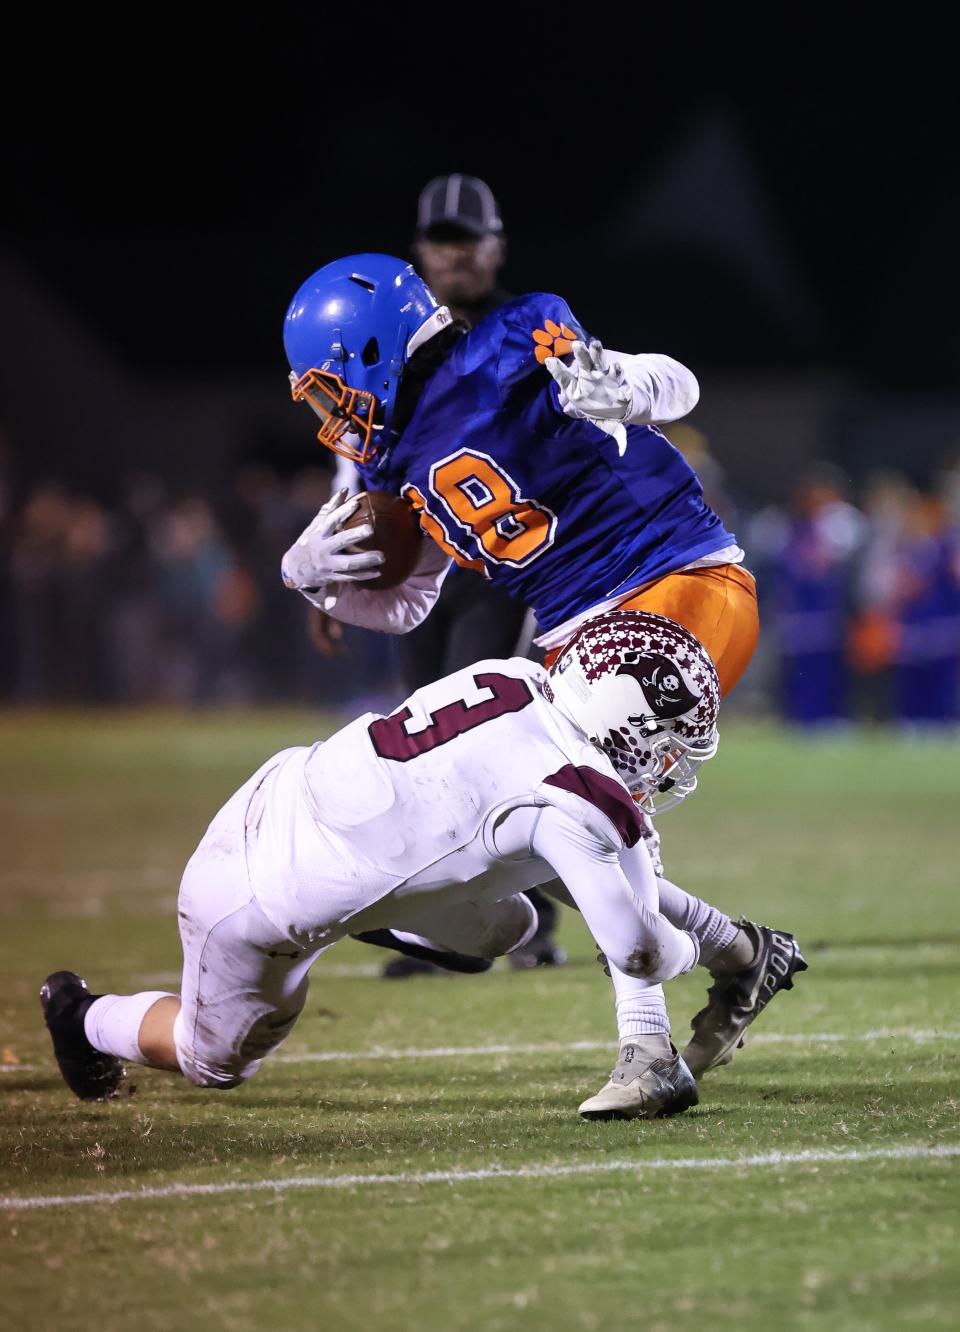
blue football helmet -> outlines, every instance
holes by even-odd
[[[402,371],[412,352],[452,320],[448,310],[440,304],[409,262],[381,254],[361,254],[338,259],[317,270],[297,291],[288,309],[284,327],[284,345],[291,368],[291,390],[294,401],[307,401],[322,421],[318,440],[334,451],[360,464],[370,461],[376,453],[379,435],[388,430]]]

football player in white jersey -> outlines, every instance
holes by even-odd
[[[251,1076],[289,1032],[305,1002],[310,967],[323,952],[349,933],[392,931],[402,940],[474,959],[490,959],[523,945],[537,925],[524,888],[560,880],[606,957],[616,989],[622,1055],[607,1087],[580,1108],[586,1118],[653,1117],[681,1112],[698,1100],[695,1079],[670,1040],[662,983],[690,969],[701,957],[701,938],[717,953],[729,948],[740,932],[724,917],[697,922],[687,900],[692,929],[677,929],[659,909],[660,886],[643,837],[643,813],[665,790],[674,798],[694,789],[698,765],[715,753],[719,689],[713,663],[692,634],[664,617],[626,611],[603,616],[583,628],[550,672],[524,659],[482,661],[418,691],[390,716],[363,715],[323,743],[288,749],[270,758],[218,813],[185,870],[179,896],[179,924],[184,957],[181,994],[93,995],[76,972],[55,971],[41,988],[41,1001],[62,1076],[81,1099],[101,1099],[116,1092],[127,1060],[181,1073],[196,1085],[227,1088]],[[718,921],[730,926],[730,940],[718,948]]]

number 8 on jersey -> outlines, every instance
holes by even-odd
[[[523,568],[553,544],[557,523],[557,516],[545,506],[523,496],[513,479],[488,454],[462,449],[432,465],[430,472],[430,489],[442,502],[450,516],[477,539],[486,559]]]

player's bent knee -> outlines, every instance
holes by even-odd
[[[188,1039],[187,1023],[181,1020],[182,1012],[174,1023],[174,1037],[178,1064],[185,1078],[196,1086],[211,1089],[228,1090],[246,1081],[256,1073],[263,1060],[263,1051],[249,1048],[245,1040],[233,1048],[216,1048],[211,1041],[204,1049],[199,1041]]]
[[[502,928],[500,939],[506,945],[499,948],[499,952],[487,954],[492,957],[512,952],[525,946],[536,933],[539,923],[538,913],[533,903],[523,894],[517,894],[500,904],[504,909]]]
[[[523,946],[536,933],[538,917],[535,907],[523,893],[516,893],[508,897],[493,901],[467,902],[439,912],[430,918],[421,917],[420,926],[431,946],[490,961]]]
[[[201,1067],[188,1059],[181,1059],[181,1070],[185,1078],[193,1085],[200,1088],[209,1089],[228,1090],[237,1085],[243,1079],[237,1079],[220,1074],[216,1074],[211,1070]]]
[[[177,1055],[182,1073],[190,1082],[199,1087],[218,1090],[228,1090],[245,1082],[256,1073],[263,1059],[247,1059],[235,1055],[219,1060],[201,1057],[195,1052],[178,1048]]]
[[[204,1057],[195,1050],[188,1050],[178,1046],[177,1055],[182,1073],[195,1086],[217,1090],[228,1090],[240,1085],[254,1076],[263,1062],[261,1058],[251,1058],[241,1051],[230,1052],[221,1058],[214,1057],[209,1053]]]
[[[628,952],[622,952],[620,957],[607,955],[608,961],[612,961],[619,971],[634,978],[647,980],[652,984],[659,983],[675,974],[672,970],[662,948],[654,941],[643,941]]]
[[[236,1071],[226,1068],[213,1068],[194,1063],[186,1076],[197,1086],[217,1090],[228,1090],[240,1085],[251,1077],[258,1070],[260,1061]]]

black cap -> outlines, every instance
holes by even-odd
[[[417,236],[428,236],[436,229],[455,232],[459,230],[478,237],[490,234],[501,234],[503,227],[497,203],[488,185],[478,178],[460,173],[434,178],[422,190],[418,203]]]

